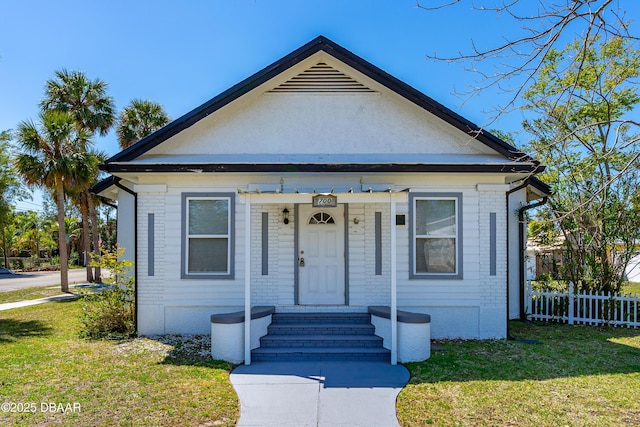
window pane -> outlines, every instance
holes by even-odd
[[[223,273],[227,272],[228,254],[228,238],[193,238],[189,240],[189,250],[188,273],[209,272]]]
[[[205,234],[212,235],[228,235],[228,200],[189,200],[188,212],[189,218],[189,235]]]
[[[416,273],[455,273],[456,269],[456,256],[455,239],[451,238],[435,238],[431,239],[418,238],[416,241]]]
[[[311,217],[309,221],[309,224],[335,224],[334,218],[329,214],[324,212],[319,212]]]
[[[455,200],[416,200],[416,235],[446,235],[450,236],[456,234]]]

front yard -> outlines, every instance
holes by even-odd
[[[442,350],[432,352],[432,358],[425,362],[410,364],[411,380],[399,396],[397,406],[399,420],[403,426],[625,426],[640,425],[640,331],[618,328],[603,329],[592,327],[545,324],[537,325],[512,322],[512,333],[514,337],[541,342],[531,343],[519,341],[451,341],[436,343]]]
[[[141,339],[125,341],[86,341],[78,338],[80,301],[67,301],[0,312],[0,403],[10,403],[0,411],[0,426],[233,426],[239,418],[239,404],[229,379],[230,365],[210,360],[208,337]],[[397,400],[398,418],[403,426],[605,426],[640,425],[640,331],[557,325],[533,325],[513,322],[512,333],[516,337],[541,342],[503,341],[449,341],[433,343],[439,347],[427,362],[408,364],[412,378]]]
[[[78,338],[80,301],[46,304],[0,312],[0,401],[3,405],[0,414],[0,426],[46,426],[53,425],[78,426],[234,426],[239,416],[239,407],[235,393],[229,381],[230,364],[212,361],[209,352],[209,337],[191,337],[185,342],[173,340],[168,337],[161,340],[141,339],[120,342],[114,341],[86,341]]]

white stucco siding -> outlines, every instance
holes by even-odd
[[[141,334],[164,333],[209,333],[211,314],[241,310],[244,304],[244,245],[245,197],[236,191],[256,184],[279,182],[279,177],[265,175],[205,174],[176,175],[165,176],[166,192],[138,192],[138,241],[139,325]],[[403,310],[427,313],[432,316],[431,329],[433,337],[487,338],[504,336],[506,315],[504,303],[506,298],[506,215],[504,191],[478,191],[478,180],[483,178],[486,184],[499,186],[500,176],[457,175],[443,176],[385,174],[365,177],[343,176],[330,178],[336,182],[386,182],[399,189],[430,193],[458,193],[462,195],[462,248],[463,252],[462,279],[409,279],[409,193],[397,193],[397,215],[405,215],[406,225],[396,225],[397,244],[398,307]],[[295,204],[310,203],[312,194],[268,194],[252,195],[251,226],[251,305],[273,305],[282,310],[309,310],[309,307],[296,306],[294,298],[295,274]],[[349,306],[341,308],[365,312],[368,305],[390,305],[390,206],[387,193],[339,194],[338,200],[347,204]],[[222,280],[181,278],[182,193],[229,193],[235,196],[235,278]],[[496,216],[496,276],[489,276],[489,216],[493,212]],[[382,274],[375,275],[375,213],[380,211],[382,230]],[[149,276],[148,219],[151,212],[154,216],[154,275]],[[263,213],[267,213],[268,274],[262,275]],[[153,188],[159,177],[150,176],[138,188]],[[282,220],[282,210],[286,207],[290,212],[290,223],[285,225]],[[341,307],[311,307],[311,310],[334,311]],[[295,177],[286,175],[285,180],[293,182]]]
[[[454,180],[452,184],[436,183],[437,186],[414,186],[411,191],[434,193],[462,193],[462,252],[463,262],[461,267],[463,279],[409,279],[409,227],[408,218],[409,204],[398,205],[398,213],[407,214],[407,225],[397,229],[398,248],[398,307],[403,310],[431,314],[431,333],[433,338],[480,338],[479,330],[481,299],[479,247],[479,230],[478,211],[479,197],[474,185],[469,182],[465,185]]]
[[[390,223],[388,204],[380,203],[362,204],[361,203],[350,204],[348,209],[349,251],[348,257],[349,271],[349,305],[367,308],[370,305],[389,305],[390,297],[390,246],[388,242]],[[380,276],[376,274],[376,212],[380,212],[381,220],[382,255]],[[357,217],[359,224],[354,224]]]
[[[254,206],[252,214],[252,229],[254,233],[252,240],[252,305],[272,305],[289,309],[294,307],[295,266],[294,239],[295,222],[292,205],[259,203]],[[389,280],[389,244],[383,245],[382,275],[375,275],[375,212],[382,212],[382,235],[388,235],[389,229],[388,204],[369,204],[355,203],[348,205],[347,227],[348,231],[348,285],[349,307],[356,307],[362,311],[369,305],[387,305],[390,297]],[[268,275],[262,275],[262,213],[268,213]],[[282,211],[286,206],[291,211],[289,224],[285,225],[282,221]],[[340,307],[333,307],[333,310],[340,310]],[[353,223],[358,217],[358,224]],[[325,311],[332,308],[324,307]]]
[[[181,199],[183,192],[228,192],[235,195],[235,189],[224,187],[199,186],[196,179],[194,186],[182,186],[178,179],[175,185],[168,185],[167,192],[162,194],[138,192],[138,298],[139,310],[138,323],[139,331],[142,335],[169,333],[209,333],[210,327],[209,316],[214,313],[233,312],[241,309],[244,304],[243,283],[244,257],[236,255],[234,266],[235,278],[227,280],[197,279],[181,279],[182,235],[181,226],[182,222]],[[154,239],[154,276],[149,276],[148,217],[151,212],[155,217]],[[235,244],[236,254],[244,254],[244,227],[235,227]],[[235,213],[236,221],[243,217],[245,205],[237,199]]]
[[[409,279],[409,241],[410,225],[397,227],[398,293],[398,307],[404,310],[426,313],[432,315],[431,330],[433,338],[500,338],[506,336],[506,223],[507,219],[505,191],[509,188],[498,180],[493,181],[488,177],[456,176],[442,176],[435,179],[417,179],[410,187],[412,192],[439,193],[462,193],[462,221],[463,279]],[[495,247],[495,275],[491,275],[490,244],[493,240]],[[397,205],[397,213],[408,215],[409,205],[401,203]],[[491,239],[490,216],[493,212],[495,216],[495,235]]]
[[[480,281],[480,311],[479,338],[483,339],[494,338],[506,338],[507,271],[507,250],[506,246],[507,232],[506,199],[505,193],[508,186],[499,187],[480,191],[480,198],[478,219],[479,219]],[[494,225],[490,224],[492,215],[494,219]]]
[[[251,286],[252,296],[252,305],[257,306],[272,305],[278,307],[294,304],[294,263],[295,258],[294,247],[294,229],[295,223],[293,206],[284,204],[267,204],[261,203],[253,206],[252,213],[252,282]],[[268,248],[267,256],[265,258],[262,249],[262,237],[263,233],[262,218],[263,213],[268,214],[268,228],[267,232]],[[286,208],[290,211],[290,219],[289,224],[284,224],[282,211]],[[267,261],[267,269],[263,275],[263,261]]]
[[[426,153],[431,154],[497,154],[483,144],[386,88],[331,58],[323,58],[351,75],[358,75],[364,84],[378,92],[374,93],[307,94],[266,93],[281,81],[298,74],[300,67],[289,74],[262,86],[234,101],[149,151],[140,158],[159,155],[220,154],[295,154],[333,153],[338,154],[379,153],[384,154]],[[314,59],[301,67],[314,65]]]
[[[135,201],[134,196],[119,188],[117,199],[118,206],[117,215],[117,236],[118,244],[126,250],[122,258],[134,262],[135,258]]]
[[[520,258],[521,254],[520,250],[519,233],[519,229],[521,225],[518,218],[518,210],[527,204],[526,197],[526,189],[522,189],[509,195],[509,201],[508,213],[509,243],[509,318],[514,319],[519,318],[520,310],[520,294],[521,290],[520,277]]]
[[[137,288],[138,322],[139,331],[144,334],[165,334],[164,321],[165,299],[164,301],[165,262],[166,252],[162,249],[166,248],[164,231],[166,222],[165,207],[165,193],[138,193],[137,226],[138,253],[137,262]],[[153,275],[150,275],[150,238],[153,242]],[[154,224],[153,231],[149,231],[149,214],[154,215]]]

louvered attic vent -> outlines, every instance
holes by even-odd
[[[324,63],[319,63],[269,91],[271,93],[371,93],[376,92],[369,88],[342,72]]]

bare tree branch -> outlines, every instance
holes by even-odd
[[[472,10],[481,13],[502,14],[512,20],[520,23],[520,34],[512,38],[505,38],[489,48],[479,48],[472,38],[469,51],[446,56],[434,53],[426,55],[428,59],[446,62],[456,62],[468,64],[467,70],[479,76],[469,90],[455,93],[461,98],[463,104],[480,93],[493,87],[504,93],[511,93],[509,99],[501,105],[495,107],[488,124],[492,123],[505,113],[516,107],[523,92],[534,80],[542,62],[546,59],[550,51],[557,48],[562,39],[569,31],[580,33],[583,41],[583,51],[588,50],[595,36],[612,37],[621,37],[638,40],[636,36],[630,34],[624,11],[620,6],[621,0],[567,0],[550,2],[533,2],[529,0],[508,0],[496,5],[480,4],[471,6]],[[416,6],[426,11],[434,11],[461,5],[461,1],[416,0]],[[499,71],[490,73],[484,70],[482,65],[491,66],[495,61],[499,62]]]

